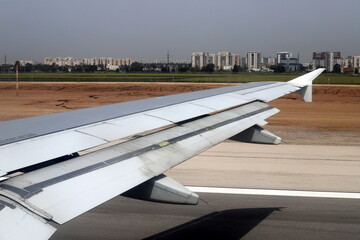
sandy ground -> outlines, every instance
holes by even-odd
[[[285,143],[296,144],[339,145],[360,146],[360,86],[314,85],[313,103],[304,103],[297,94],[290,94],[268,104],[281,109],[280,113],[269,119],[269,123],[266,128],[283,138]],[[19,96],[16,96],[15,83],[0,82],[0,121],[26,117],[81,108],[132,100],[200,90],[229,85],[230,84],[164,83],[30,83],[20,83]]]

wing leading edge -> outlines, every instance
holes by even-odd
[[[105,144],[127,137],[123,141],[63,162],[58,163],[0,182],[0,222],[6,221],[14,228],[9,228],[7,235],[15,239],[16,234],[24,233],[29,234],[32,230],[42,235],[37,239],[48,239],[56,229],[48,223],[62,224],[110,199],[160,175],[176,165],[249,128],[265,125],[267,118],[277,113],[278,110],[263,103],[283,95],[309,87],[311,83],[323,70],[317,70],[301,77],[285,83],[259,83],[244,87],[228,87],[221,90],[200,92],[198,96],[194,94],[176,95],[172,98],[158,98],[169,103],[154,107],[142,107],[128,112],[117,108],[125,105],[112,105],[105,110],[118,109],[115,114],[89,121],[79,121],[75,124],[51,129],[32,137],[10,142],[0,147],[0,156],[7,156],[0,159],[0,171],[6,173],[34,163],[33,159],[25,164],[16,163],[10,170],[3,167],[5,162],[23,160],[24,156],[15,154],[19,146],[30,149],[37,146],[34,142],[41,140],[43,145],[54,145],[48,149],[53,149],[60,139],[66,139],[70,136],[60,135],[77,133],[86,134],[96,139],[101,139],[105,142],[88,146],[82,146],[69,152],[75,152]],[[134,128],[130,133],[124,133],[126,126],[122,128],[121,121],[143,119],[149,116],[157,123],[144,123],[145,127]],[[50,120],[56,121],[57,116],[64,118],[60,113],[42,118],[30,119],[31,122]],[[31,159],[42,158],[40,162],[48,160],[49,155],[35,152]],[[65,115],[74,117],[81,112],[71,111]],[[6,122],[6,133],[14,123]],[[185,112],[189,108],[191,113],[178,114],[180,109]],[[28,220],[18,224],[24,215]],[[95,108],[86,109],[88,116]],[[69,154],[66,150],[62,155]],[[13,153],[17,158],[12,159]],[[137,123],[142,125],[142,120]],[[7,139],[12,139],[8,134]]]

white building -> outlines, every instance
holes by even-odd
[[[275,58],[273,57],[263,57],[262,60],[262,64],[263,66],[267,66],[275,64]]]
[[[130,66],[133,61],[129,59],[125,59],[106,57],[96,57],[90,58],[76,59],[73,57],[65,57],[67,58],[59,57],[49,57],[44,59],[44,64],[49,65],[51,65],[55,63],[55,65],[60,66],[67,66],[86,65],[90,65],[97,66],[101,65],[106,66],[108,65],[113,66],[111,65],[118,66]]]
[[[261,54],[260,52],[252,51],[247,53],[247,65],[248,71],[250,71],[259,70],[261,67]]]
[[[234,55],[230,52],[220,52],[216,54],[216,62],[215,67],[218,69],[226,70],[230,70],[234,67],[235,63]]]
[[[295,71],[299,70],[299,59],[292,56],[294,55],[290,52],[279,52],[276,54],[275,61],[276,65],[285,67],[286,71]]]
[[[292,53],[290,52],[278,52],[276,55],[276,64],[280,64],[285,62],[283,61],[287,61],[286,60],[291,58],[292,57]]]
[[[237,54],[235,56],[234,54],[234,59],[235,65],[236,65],[242,68],[246,68],[246,58],[241,56],[242,55]]]
[[[312,61],[313,69],[315,69],[321,67],[327,68],[326,69],[327,72],[332,72],[334,69],[334,65],[336,64],[338,64],[342,65],[342,63],[341,52],[313,52],[313,63]]]
[[[195,68],[197,68],[196,67],[201,69],[202,68],[208,64],[209,53],[203,52],[195,52],[193,53],[192,54],[192,59],[191,57],[192,67]]]
[[[355,69],[360,69],[360,55],[356,55],[352,57],[353,67]]]
[[[119,69],[119,67],[120,66],[116,65],[107,64],[106,67],[108,70],[115,71]]]
[[[20,60],[19,63],[20,61],[20,66],[26,66],[24,65],[28,64],[34,65],[36,63],[32,60]]]
[[[344,69],[346,71],[348,71],[348,69],[353,69],[353,58],[355,57],[351,56],[346,57],[348,58],[344,58],[342,59],[341,68],[344,73]]]
[[[208,64],[214,64],[215,67],[217,63],[217,55],[213,53],[212,53],[210,54],[209,55],[208,60]]]

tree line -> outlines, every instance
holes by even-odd
[[[235,73],[240,72],[245,72],[249,70],[240,66],[236,65],[229,71],[225,71],[220,69],[216,69],[215,65],[211,63],[206,65],[201,68],[196,67],[192,67],[191,64],[177,64],[169,63],[171,64],[161,63],[146,63],[134,62],[129,66],[119,66],[119,68],[115,70],[111,70],[107,69],[105,65],[87,65],[65,66],[59,66],[55,64],[50,65],[42,64],[34,64],[28,63],[24,65],[19,65],[19,72],[42,72],[51,73],[60,72],[64,73],[69,72],[78,73],[85,72],[83,73],[104,72],[161,72],[166,73],[173,72],[183,73],[190,72],[194,73],[199,72],[209,73],[220,72],[231,72]],[[0,73],[9,72],[15,72],[15,64],[4,64],[0,66]],[[281,73],[286,72],[285,66],[281,65],[273,65],[269,67],[274,73]],[[335,63],[333,73],[341,73],[341,66]],[[304,71],[304,68],[301,64],[298,71]],[[358,73],[358,69],[356,69],[356,73]]]

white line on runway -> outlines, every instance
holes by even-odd
[[[282,190],[262,189],[255,189],[233,188],[210,187],[190,186],[185,186],[190,190],[194,192],[203,193],[210,193],[233,194],[256,195],[281,196],[305,197],[333,198],[354,199],[360,199],[360,193],[335,192],[330,192],[308,191]]]

